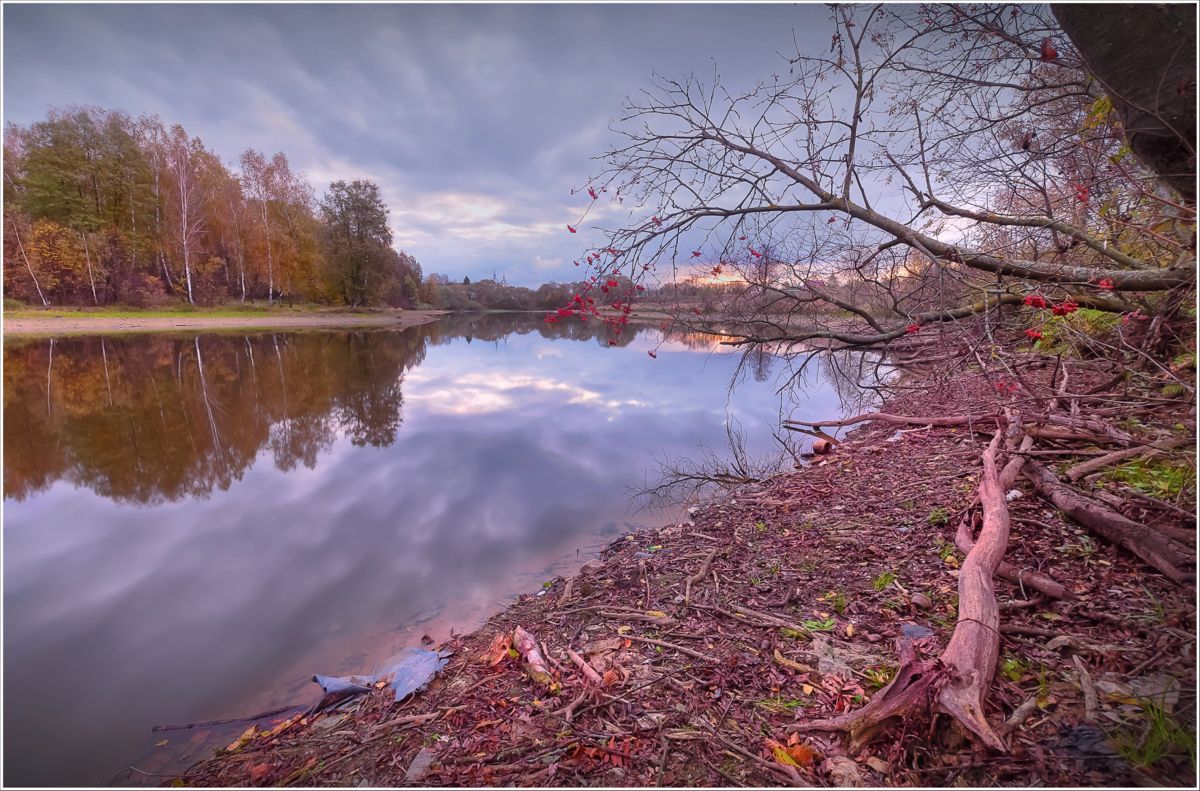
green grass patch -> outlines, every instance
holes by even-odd
[[[1128,462],[1115,468],[1107,474],[1106,478],[1123,483],[1146,494],[1165,500],[1172,500],[1186,492],[1194,495],[1196,475],[1193,464],[1181,459],[1168,460],[1143,458]]]
[[[812,706],[813,702],[801,699],[791,698],[785,698],[782,696],[776,696],[764,699],[755,703],[756,706],[776,713],[782,713]]]
[[[1193,773],[1196,769],[1196,731],[1187,728],[1155,701],[1145,699],[1142,703],[1142,716],[1137,720],[1109,734],[1115,748],[1119,754],[1136,767],[1143,768],[1152,767],[1164,758],[1189,759]]]
[[[893,571],[889,570],[881,573],[872,580],[872,588],[877,592],[881,592],[890,585],[897,579],[897,574]]]

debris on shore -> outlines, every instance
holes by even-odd
[[[285,719],[235,742],[219,755],[193,766],[175,782],[203,786],[394,785],[644,786],[967,785],[977,786],[1190,785],[1195,781],[1195,623],[1194,590],[1118,544],[1101,541],[1038,493],[1038,480],[1016,479],[1004,494],[1012,531],[994,586],[1000,621],[999,655],[983,713],[1004,749],[988,749],[941,715],[907,711],[848,738],[825,724],[864,710],[912,667],[935,668],[959,621],[960,574],[983,468],[980,451],[1001,430],[993,417],[962,425],[868,419],[808,466],[737,490],[689,510],[688,521],[622,537],[570,578],[560,578],[542,595],[527,595],[470,634],[456,636],[439,648],[454,654],[426,689],[400,701],[384,683],[359,697],[353,708]],[[992,414],[996,405],[994,380],[977,374],[912,383],[886,404],[887,416],[935,416]],[[1108,452],[1096,422],[1080,417],[1071,427],[1048,419],[1026,430],[1049,437],[1050,447],[1025,455],[1042,465],[1078,464]],[[1186,509],[1144,498],[1116,502],[1108,507],[1183,544],[1196,528]],[[1052,371],[1028,370],[1022,378],[1034,401],[1055,394]],[[1103,379],[1082,369],[1071,372],[1073,392],[1086,392]],[[1190,422],[1194,417],[1158,413],[1156,423]]]

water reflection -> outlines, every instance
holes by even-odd
[[[714,355],[711,338],[665,337],[654,327],[631,332],[613,349],[596,326],[544,324],[536,317],[477,316],[400,331],[131,336],[6,342],[4,435],[5,777],[14,784],[101,784],[128,762],[162,770],[186,751],[155,747],[150,725],[234,716],[307,698],[310,674],[361,672],[427,633],[437,639],[477,624],[514,592],[529,591],[586,559],[578,550],[665,516],[629,513],[625,491],[642,483],[657,451],[683,453],[723,443],[729,411],[737,415],[746,437],[770,444],[780,405],[773,381],[746,382],[727,405],[726,389],[739,357]],[[836,393],[809,374],[804,416],[838,414]]]

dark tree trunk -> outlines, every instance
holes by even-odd
[[[1050,8],[1120,115],[1130,147],[1136,156],[1189,201],[1196,200],[1196,6],[1190,3],[1162,4],[1055,4]]]

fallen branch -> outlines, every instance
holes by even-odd
[[[1188,551],[1183,545],[1157,532],[1131,520],[1100,502],[1061,482],[1054,473],[1033,461],[1028,461],[1022,472],[1033,484],[1039,495],[1048,500],[1070,518],[1111,543],[1122,546],[1178,584],[1184,584],[1194,577],[1176,564],[1187,557]]]
[[[843,419],[812,422],[797,420],[785,420],[783,424],[813,428],[832,427],[841,427],[869,421],[903,425],[957,426],[981,423],[990,425],[994,423],[998,416],[994,414],[987,414],[939,417],[919,416],[906,416],[877,412],[871,412]]]
[[[244,717],[222,719],[174,725],[156,725],[151,728],[151,732],[158,732],[210,727],[227,724],[255,721],[294,710],[298,711],[304,707],[293,705],[269,710]]]
[[[567,649],[568,656],[579,668],[588,683],[596,687],[603,686],[603,680],[599,673],[581,656],[572,649]]]
[[[996,458],[1004,431],[997,431],[983,454],[983,469],[978,496],[983,510],[982,529],[959,572],[959,610],[957,623],[948,645],[938,660],[918,660],[910,640],[899,640],[900,667],[895,679],[862,709],[834,718],[792,726],[791,730],[838,730],[850,733],[852,751],[865,744],[888,719],[905,716],[924,707],[931,696],[936,710],[947,713],[993,750],[1004,751],[1006,747],[983,715],[984,701],[991,684],[999,654],[999,612],[992,578],[1007,548],[1010,522],[1001,475],[997,468]],[[1015,418],[1008,418],[1012,429]]]
[[[690,597],[692,586],[700,584],[705,578],[712,563],[719,550],[713,549],[702,563],[697,573],[687,579],[685,586],[684,604],[689,605],[691,601]]]
[[[1151,456],[1163,451],[1187,444],[1183,439],[1173,439],[1154,445],[1144,445],[1115,451],[1079,464],[1068,470],[1066,476],[1072,483],[1077,482],[1083,478],[1104,468],[1123,460],[1144,455]]]
[[[688,648],[664,641],[627,634],[622,636],[626,639],[638,642],[646,643],[674,650],[697,659],[708,662],[713,662],[712,657],[706,655]]]

